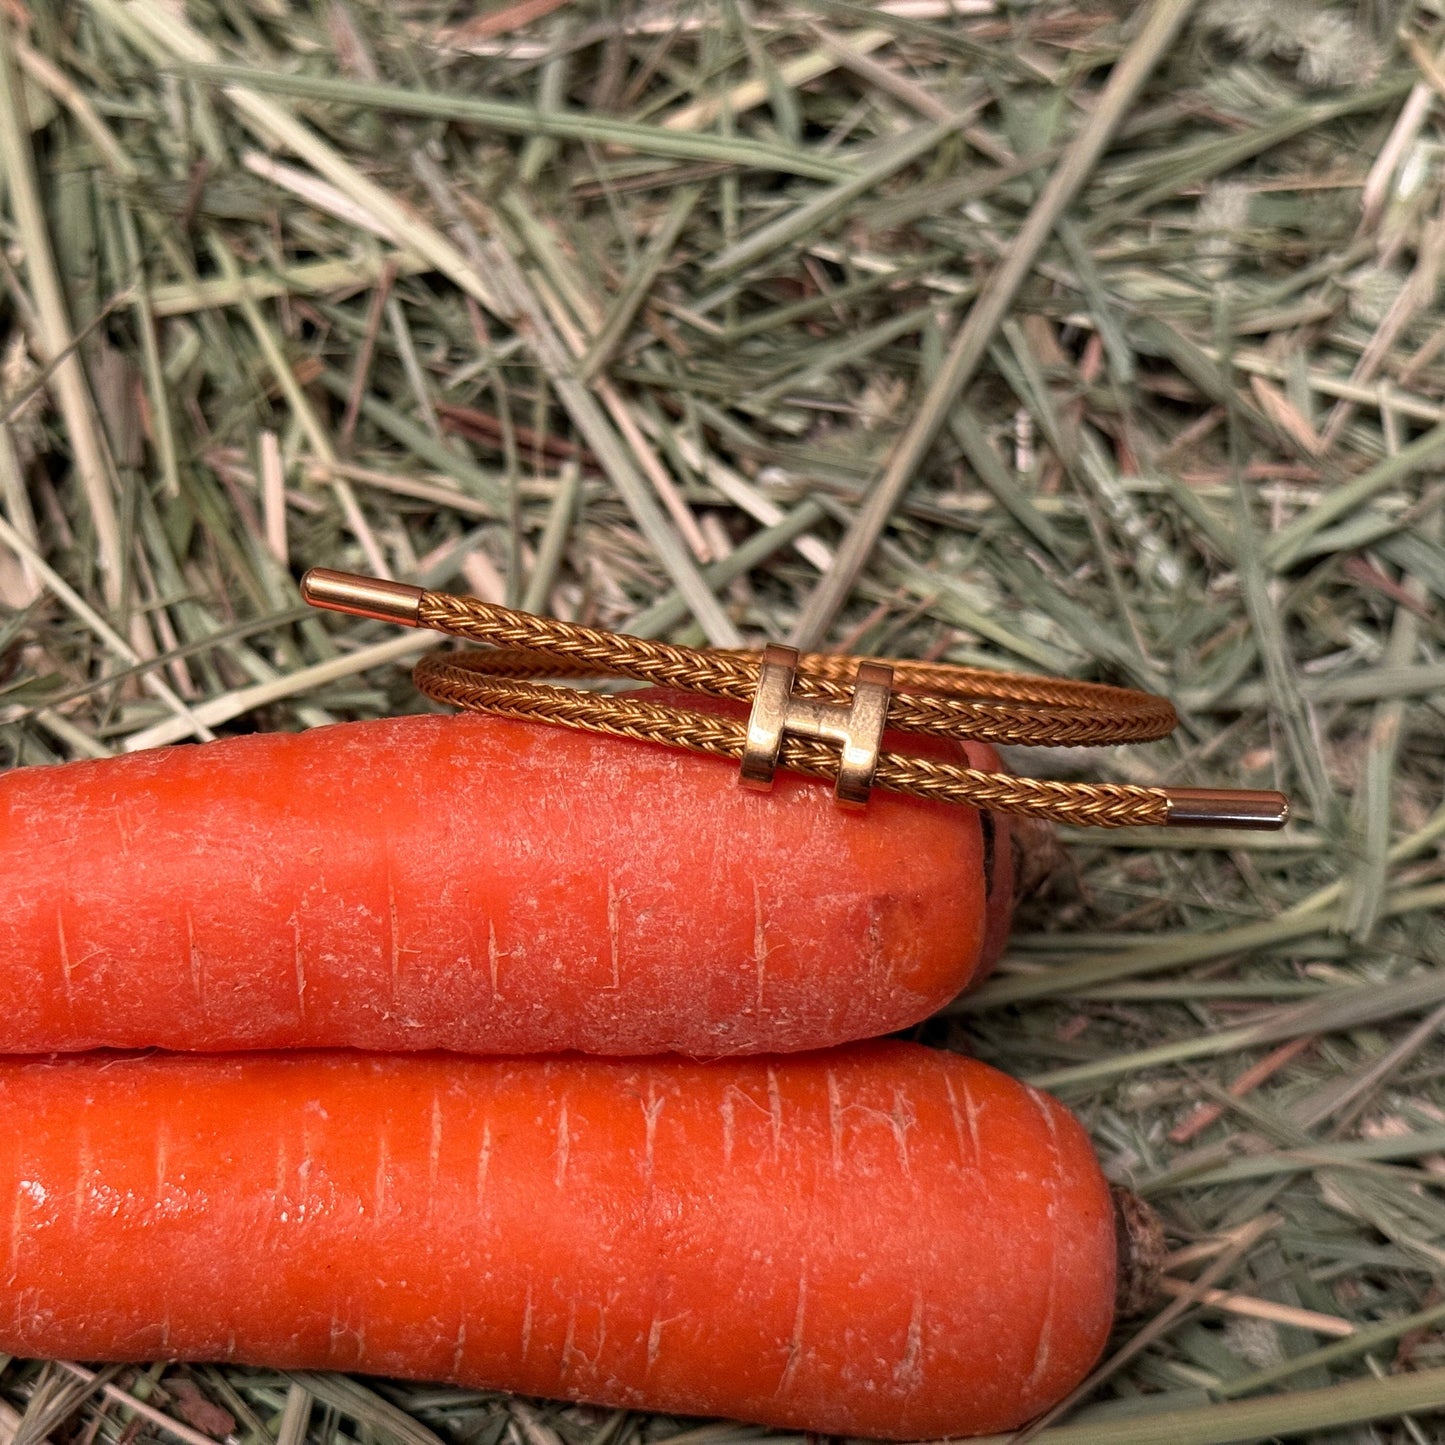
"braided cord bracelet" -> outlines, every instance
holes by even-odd
[[[434,630],[488,645],[482,650],[425,656],[413,671],[416,683],[429,697],[463,708],[669,745],[737,760],[742,783],[766,790],[777,767],[834,781],[837,799],[846,806],[866,804],[871,786],[1003,812],[1090,826],[1167,825],[1278,829],[1288,820],[1288,802],[1277,792],[1049,781],[985,771],[884,746],[884,731],[1016,745],[1073,746],[1144,742],[1168,736],[1178,721],[1168,701],[1140,690],[932,663],[810,654],[773,644],[760,652],[688,648],[548,619],[471,598],[325,569],[312,569],[302,581],[302,595],[312,606]],[[746,721],[630,695],[610,695],[534,682],[528,679],[620,677],[752,704]]]

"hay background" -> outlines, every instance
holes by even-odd
[[[12,0],[0,22],[4,433],[0,433],[0,713],[5,765],[34,765],[165,742],[418,710],[402,665],[427,639],[301,609],[295,579],[311,563],[380,572],[692,643],[817,636],[830,646],[1095,677],[1169,693],[1185,719],[1175,739],[1143,750],[1021,757],[1021,768],[1139,781],[1283,787],[1297,810],[1283,837],[1073,834],[996,980],[923,1031],[1056,1088],[1086,1119],[1110,1173],[1144,1191],[1166,1217],[1185,1281],[1225,1247],[1227,1299],[1120,1327],[1131,1353],[1047,1441],[1228,1440],[1430,1441],[1443,1438],[1445,1216],[1445,856],[1445,316],[1438,299],[1445,240],[1445,17],[1429,3],[1163,0],[1152,6],[924,0],[609,4],[522,0],[479,14],[444,1]],[[418,1387],[183,1366],[118,1373],[104,1392],[64,1367],[9,1360],[0,1375],[0,1436],[17,1441],[190,1440],[616,1445],[667,1438],[716,1445],[757,1432]],[[978,299],[1006,302],[960,398],[945,383],[958,329]],[[1111,115],[1104,81],[1120,56],[1149,62],[1142,91]],[[1032,219],[1046,242],[1008,296],[998,286]],[[1114,130],[1097,161],[1070,144],[1094,115]],[[1048,178],[1075,166],[1078,199],[1052,213]],[[869,521],[889,460],[907,487]],[[1150,58],[1147,15],[1181,28]]]

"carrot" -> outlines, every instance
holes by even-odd
[[[68,1058],[0,1061],[0,1107],[16,1125],[0,1134],[0,1196],[12,1202],[0,1299],[0,1349],[15,1355],[118,1361],[164,1358],[367,1372],[841,1434],[908,1439],[1006,1430],[1038,1414],[1072,1389],[1099,1357],[1113,1319],[1116,1283],[1115,1219],[1109,1192],[1083,1130],[1062,1105],[978,1062],[899,1042],[769,1060],[496,1059],[333,1053]]]
[[[863,812],[839,810],[827,785],[787,774],[767,796],[741,788],[729,763],[646,744],[496,718],[417,716],[10,772],[0,778],[0,867],[8,897],[0,918],[0,1053],[160,1046],[180,1050],[346,1046],[507,1053],[573,1050],[604,1053],[796,1051],[901,1029],[921,1019],[964,988],[1006,933],[1011,901],[1005,823],[958,807],[878,793]]]

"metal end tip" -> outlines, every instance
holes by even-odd
[[[1283,829],[1289,819],[1289,800],[1279,792],[1218,789],[1181,789],[1167,789],[1169,807],[1167,827],[1212,827],[1267,831]]]
[[[312,568],[303,576],[300,588],[303,600],[314,607],[377,620],[389,621],[413,627],[419,626],[419,608],[425,589],[411,585],[321,568]]]

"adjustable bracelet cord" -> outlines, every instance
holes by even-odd
[[[1163,698],[1125,688],[935,664],[814,654],[770,647],[765,653],[692,649],[548,619],[470,598],[316,568],[302,580],[303,598],[315,606],[437,631],[486,644],[486,650],[428,655],[415,667],[414,681],[429,697],[458,707],[669,745],[740,761],[744,780],[767,787],[774,766],[836,782],[840,802],[862,803],[869,785],[998,812],[1030,815],[1083,826],[1169,825],[1279,829],[1288,818],[1288,802],[1280,793],[1048,781],[978,770],[880,746],[882,725],[899,732],[1015,745],[1074,746],[1145,742],[1169,735],[1178,720]],[[608,695],[528,681],[541,678],[622,678],[754,704],[747,722],[624,694]],[[878,702],[873,732],[860,740],[848,728],[860,718],[859,702],[869,681]]]

